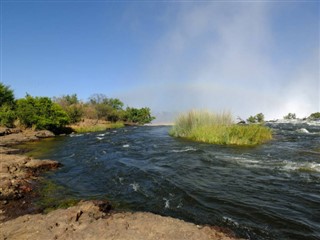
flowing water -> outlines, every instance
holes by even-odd
[[[46,174],[46,178],[60,186],[53,196],[58,199],[64,198],[87,199],[110,199],[120,209],[139,211],[148,211],[168,216],[172,216],[199,224],[217,225],[230,228],[240,237],[248,239],[320,239],[320,126],[301,126],[290,124],[271,124],[274,130],[274,140],[266,144],[255,147],[241,147],[204,144],[173,138],[168,135],[169,127],[132,127],[96,133],[72,135],[34,144],[32,154],[38,157],[58,160],[64,165],[60,170]]]

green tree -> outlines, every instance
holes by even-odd
[[[127,107],[126,110],[126,118],[125,116],[126,121],[134,123],[143,124],[150,123],[153,119],[154,121],[155,117],[151,116],[151,112],[150,108],[146,108],[148,107],[137,109],[139,108],[133,108]]]
[[[316,113],[312,113],[308,118],[310,120],[320,120],[320,112],[314,112]]]
[[[67,114],[70,120],[70,123],[75,123],[80,122],[84,114],[84,107],[82,103],[79,100],[76,93],[71,95],[63,95],[62,97],[54,98],[53,97],[54,102],[60,105]]]
[[[36,129],[45,129],[55,131],[69,123],[69,119],[68,116],[61,106],[53,102],[50,98],[46,97],[33,97],[27,94],[26,97],[22,99],[17,100],[17,115],[20,123],[26,127],[32,127]]]
[[[13,90],[11,90],[9,86],[7,86],[2,83],[0,83],[0,124],[1,126],[12,127],[14,126],[14,122],[16,118],[15,107],[16,102],[15,101]]]
[[[296,119],[296,114],[294,113],[288,113],[285,117],[284,115],[284,119],[290,120],[295,119]]]
[[[115,122],[123,119],[123,106],[124,106],[123,102],[116,98],[108,98],[103,94],[93,94],[89,99],[89,104],[93,106],[95,110],[97,118],[100,119],[109,120],[107,121]]]
[[[262,113],[260,113],[255,116],[255,117],[258,123],[263,123],[264,121],[264,114]]]
[[[264,115],[263,113],[259,113],[254,116],[250,116],[247,120],[248,123],[263,123],[264,121]]]
[[[247,120],[248,123],[256,123],[256,118],[254,116],[250,116]]]
[[[7,104],[2,104],[4,105],[0,106],[0,124],[1,126],[10,127],[14,127],[14,122],[16,119],[17,118],[16,113],[13,107]]]
[[[15,100],[13,90],[11,90],[9,86],[7,86],[0,82],[0,106],[4,105],[5,104],[9,105],[13,105]]]

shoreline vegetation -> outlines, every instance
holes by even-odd
[[[56,134],[67,134],[73,132],[86,132],[101,131],[112,128],[117,128],[129,125],[142,125],[150,122],[156,118],[151,115],[151,109],[147,107],[137,108],[127,106],[125,109],[123,102],[117,98],[110,98],[103,94],[94,94],[85,102],[78,99],[77,94],[67,95],[52,98],[46,97],[34,97],[28,94],[23,98],[15,99],[13,90],[0,82],[0,126],[11,128],[17,127],[21,129],[48,130]]]
[[[213,144],[229,145],[248,146],[255,146],[266,142],[272,139],[272,130],[260,124],[235,124],[232,117],[231,113],[227,112],[224,112],[220,114],[216,114],[205,111],[197,111],[193,110],[179,116],[176,120],[174,125],[170,130],[169,134],[174,137],[183,138],[198,142],[203,142]]]
[[[70,128],[70,131],[76,133],[80,133],[97,132],[104,131],[110,129],[115,129],[125,127],[126,125],[125,123],[120,121],[116,122],[110,122],[102,120],[96,121],[97,120],[87,119],[83,119],[81,122],[73,124],[67,126],[67,128]]]

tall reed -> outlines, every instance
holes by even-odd
[[[196,111],[194,110],[187,113],[180,115],[176,120],[174,125],[170,131],[171,136],[185,138],[196,141],[217,144],[226,144],[247,146],[260,144],[269,140],[272,139],[272,133],[270,129],[262,125],[255,124],[249,125],[240,125],[234,124],[233,118],[230,112],[224,112],[220,114],[211,113],[206,111]]]

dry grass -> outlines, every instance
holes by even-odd
[[[112,129],[124,127],[124,123],[123,122],[119,122],[113,123],[105,121],[99,120],[99,121],[91,119],[86,119],[82,121],[82,122],[68,126],[70,127],[77,133],[91,132],[95,132],[104,131],[108,129]]]

